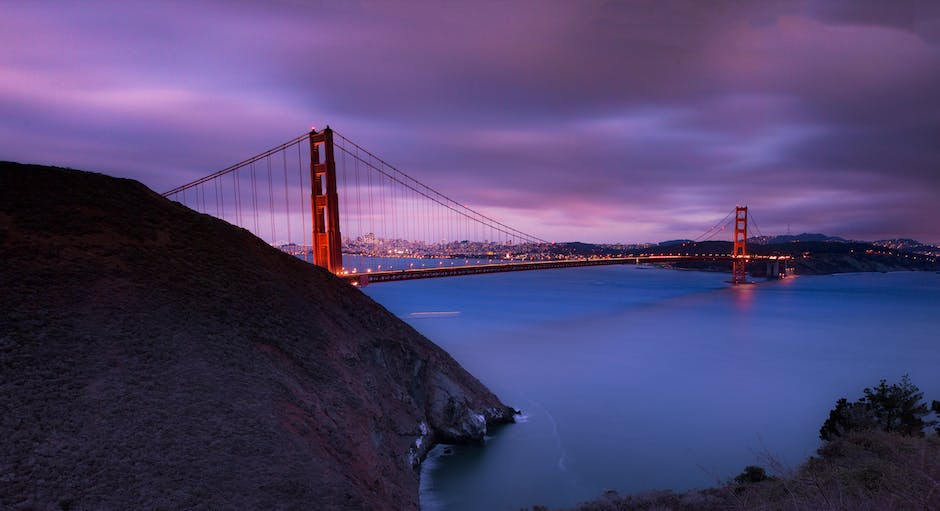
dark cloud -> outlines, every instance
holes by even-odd
[[[936,2],[784,1],[648,1],[621,2],[325,3],[292,2],[152,3],[126,2],[7,4],[0,25],[0,152],[2,158],[84,167],[136,178],[161,191],[291,138],[314,124],[329,124],[429,184],[531,231],[555,239],[639,241],[696,236],[737,203],[750,203],[764,230],[802,229],[863,238],[913,235],[940,242],[939,207],[930,192],[940,191],[940,8]]]
[[[898,2],[887,2],[876,0],[815,0],[809,3],[808,11],[822,21],[835,24],[850,24],[886,27],[908,31],[933,40],[940,34],[936,29],[940,28],[936,23],[940,16],[940,4],[931,0],[910,0]]]

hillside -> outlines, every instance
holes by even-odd
[[[747,248],[749,254],[766,255],[787,255],[793,257],[791,264],[797,275],[814,275],[857,272],[920,271],[940,271],[940,264],[937,257],[932,255],[905,252],[863,242],[811,241],[770,244],[749,244]],[[731,253],[731,243],[722,241],[710,241],[676,246],[654,247],[646,249],[647,253],[663,254]],[[689,262],[674,265],[678,267],[701,270],[731,272],[727,262]],[[748,265],[748,272],[755,276],[763,276],[765,271],[765,263],[756,262]]]
[[[322,270],[273,249],[248,232],[166,200],[135,181],[57,168],[0,163],[0,458],[0,509],[376,509],[417,509],[418,501],[417,463],[435,442],[481,442],[487,425],[512,421],[512,412],[442,350],[355,289]]]
[[[758,255],[787,255],[793,257],[792,266],[796,274],[811,275],[857,272],[920,271],[940,271],[940,249],[911,240],[884,240],[873,243],[847,240],[820,234],[802,234],[793,236],[778,236],[773,238],[751,239],[747,246],[748,253]],[[561,243],[541,248],[543,257],[554,258],[601,257],[629,257],[636,254],[681,255],[710,254],[730,254],[733,244],[729,241],[713,241],[695,242],[688,240],[672,240],[653,245],[610,245],[579,243]],[[730,265],[726,262],[705,262],[678,263],[670,266],[707,271],[730,272]],[[748,266],[748,272],[757,277],[764,276],[766,264],[757,262]]]
[[[940,495],[937,491],[937,482],[940,477],[940,438],[934,433],[921,437],[878,431],[851,432],[821,447],[817,454],[793,470],[768,455],[768,461],[777,477],[763,479],[763,472],[749,481],[745,471],[737,479],[712,488],[676,493],[669,491],[655,491],[634,495],[619,495],[611,490],[599,499],[581,504],[566,511],[719,511],[736,510],[789,511],[916,511],[940,509]],[[534,506],[530,511],[549,511],[545,506]]]

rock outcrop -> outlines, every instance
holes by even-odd
[[[86,172],[0,162],[0,437],[0,509],[416,509],[418,505],[418,463],[436,442],[481,442],[488,425],[512,421],[512,412],[442,350],[354,288],[322,270],[273,249],[248,232],[164,199],[139,183]]]

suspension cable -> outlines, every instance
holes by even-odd
[[[370,156],[385,166],[416,184],[421,186],[445,200],[450,202],[482,218],[500,226],[509,231],[513,231],[522,237],[542,243],[550,243],[545,240],[524,232],[502,223],[479,212],[437,191],[432,189],[369,151],[365,149],[336,131],[334,131],[334,135],[366,154]],[[379,172],[384,174],[402,185],[410,187],[419,193],[452,210],[467,216],[465,213],[460,212],[438,200],[412,187],[408,184],[392,176],[380,169],[370,163],[365,163],[370,167]],[[349,152],[348,150],[340,145],[339,149]],[[507,231],[500,231],[508,235]],[[481,220],[473,219],[477,221]]]
[[[730,218],[736,211],[732,210],[721,220],[717,223],[708,229],[702,234],[693,240],[693,243],[697,243],[701,241],[704,241],[714,236],[723,229],[728,222]]]
[[[370,162],[362,159],[341,145],[336,145],[338,149],[348,154],[367,167],[388,177],[392,180],[412,190],[423,197],[452,211],[463,216],[470,216],[465,212],[455,208],[435,197],[433,197],[413,186],[384,171]],[[466,210],[476,214],[481,217],[489,220],[494,224],[501,226],[503,228],[492,226],[492,228],[501,233],[508,235],[514,234],[510,231],[515,231],[515,235],[520,235],[529,241],[533,242],[548,243],[546,240],[530,235],[489,218],[441,194],[437,193],[442,198]],[[394,169],[399,173],[420,185],[427,188],[426,186],[403,173]],[[357,146],[357,150],[361,150],[366,153],[371,154]],[[478,222],[482,221],[478,219],[472,219]],[[382,161],[381,159],[376,157],[375,159]]]

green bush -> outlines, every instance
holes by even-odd
[[[934,400],[932,403],[931,408],[934,414],[936,414],[940,419],[940,401]],[[940,435],[940,427],[937,427],[936,430],[937,434]]]
[[[930,412],[918,388],[910,382],[909,377],[905,374],[899,383],[889,385],[883,378],[877,387],[864,389],[864,396],[855,402],[850,402],[845,398],[839,399],[820,430],[820,439],[828,441],[852,431],[879,430],[913,436],[922,436],[924,428],[936,424],[936,421],[923,420]],[[940,403],[933,401],[934,412],[940,409]]]
[[[734,478],[734,482],[740,484],[755,483],[767,480],[772,478],[768,477],[764,468],[759,466],[747,466],[742,473]]]

